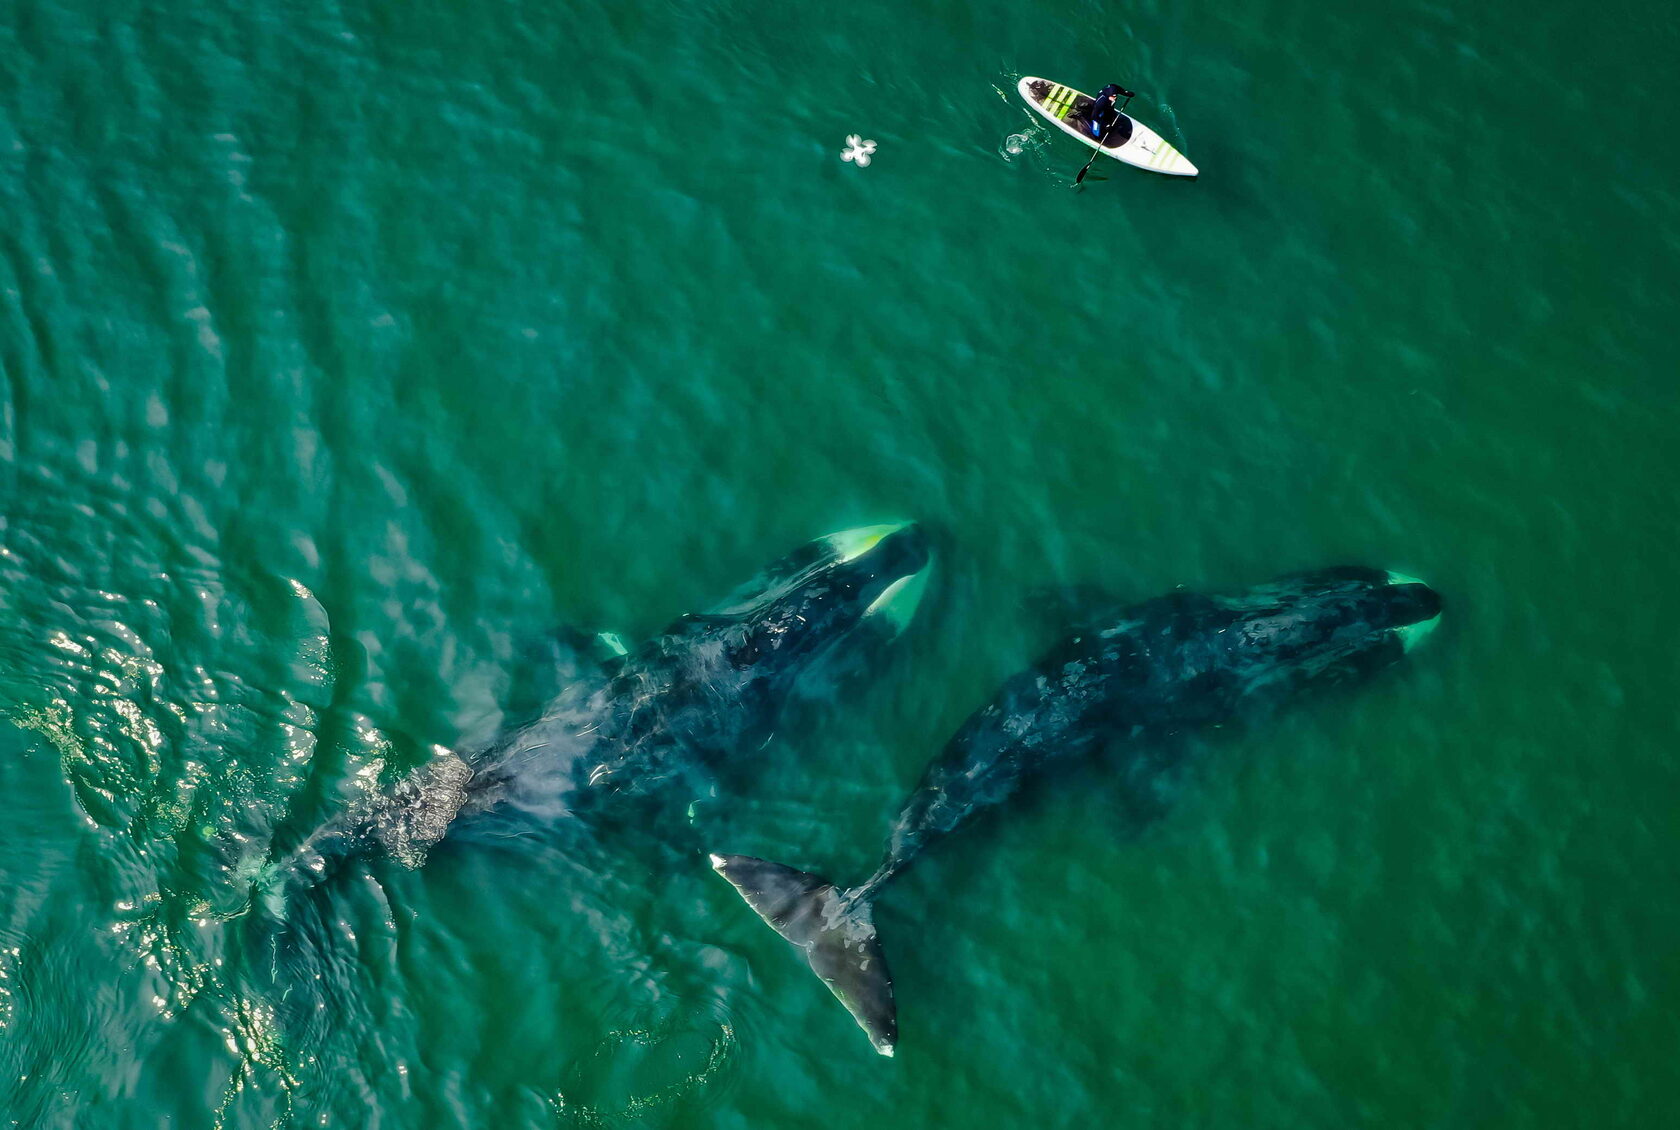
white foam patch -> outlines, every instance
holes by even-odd
[[[851,134],[846,137],[846,147],[841,154],[843,161],[854,162],[860,168],[869,166],[873,154],[877,148],[877,142],[871,139],[863,139],[860,134]]]

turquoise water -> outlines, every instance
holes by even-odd
[[[1674,534],[1680,156],[1668,121],[1680,21],[1661,5],[1155,5],[624,3],[135,7],[17,0],[0,15],[0,699],[0,1112],[24,1127],[501,1126],[1653,1126],[1680,1116],[1672,1059],[1680,1035]],[[485,737],[542,685],[542,639],[560,623],[642,639],[818,533],[908,516],[929,526],[941,556],[920,616],[875,679],[801,707],[661,852],[445,850],[419,872],[369,864],[280,909],[285,929],[246,907],[249,869],[384,777]],[[1398,672],[1247,734],[1216,737],[1171,812],[1141,826],[1093,771],[944,846],[895,887],[877,914],[897,980],[903,1042],[882,1061],[791,952],[706,867],[695,841],[861,877],[903,792],[959,722],[1057,635],[1065,592],[1141,598],[1353,561],[1425,577],[1448,601],[1443,627]],[[1131,108],[1201,166],[1193,183],[1107,166],[1073,189],[1084,151],[1035,124],[1012,90],[1021,73],[1141,91]],[[867,169],[839,159],[848,133],[880,143]]]

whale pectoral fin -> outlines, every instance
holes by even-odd
[[[879,1054],[892,1056],[898,1035],[892,982],[867,901],[850,900],[823,877],[753,857],[711,855],[712,866],[736,888],[751,908],[784,938],[802,951],[810,966],[861,1027]]]
[[[622,658],[628,654],[628,648],[617,633],[606,631],[595,633],[593,638],[597,657],[603,662],[610,662]]]

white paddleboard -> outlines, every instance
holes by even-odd
[[[1018,91],[1030,106],[1054,126],[1087,146],[1134,167],[1171,176],[1197,176],[1199,170],[1167,141],[1143,124],[1123,113],[1102,144],[1087,132],[1089,110],[1094,100],[1092,96],[1049,80],[1029,76],[1019,79]]]

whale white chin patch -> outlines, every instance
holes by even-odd
[[[1429,620],[1394,629],[1401,642],[1404,651],[1409,653],[1431,633],[1438,625],[1440,618],[1439,613]],[[1407,575],[1390,571],[1388,575],[1390,584],[1425,584],[1420,579]]]
[[[925,589],[932,562],[914,574],[899,578],[886,588],[863,612],[865,618],[879,616],[888,622],[894,634],[901,633],[913,618]]]
[[[1409,652],[1425,639],[1437,626],[1439,619],[1439,614],[1433,619],[1394,629],[1399,637],[1404,651]]]
[[[834,551],[839,563],[850,562],[865,554],[884,538],[909,524],[902,522],[853,528],[828,535],[821,540],[827,542]]]

